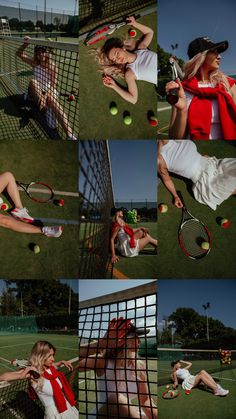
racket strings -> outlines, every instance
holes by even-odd
[[[53,192],[51,188],[47,185],[42,183],[37,183],[37,182],[28,186],[27,191],[30,197],[35,200],[42,202],[47,202],[52,199],[53,195]]]
[[[180,244],[184,252],[188,254],[188,256],[195,258],[199,258],[204,256],[208,252],[201,247],[203,242],[208,242],[210,246],[210,238],[208,233],[206,229],[201,222],[195,219],[192,219],[185,222],[182,227],[180,231],[179,236]]]

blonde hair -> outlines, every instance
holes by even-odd
[[[206,51],[198,53],[190,60],[186,62],[183,69],[185,74],[184,79],[184,80],[188,80],[194,77],[199,71],[206,58],[206,56],[209,51],[210,50],[206,50]],[[226,92],[230,93],[230,86],[227,78],[225,74],[218,70],[214,70],[216,71],[211,72],[209,78],[210,82],[214,85],[216,86],[218,84],[222,85],[226,91]]]
[[[119,38],[111,38],[106,41],[102,47],[95,50],[90,50],[94,55],[99,67],[99,72],[112,77],[120,78],[124,78],[126,70],[126,64],[122,64],[116,63],[109,59],[109,53],[112,48],[124,48],[128,51],[133,52],[136,48],[139,41],[137,41],[126,39],[123,40]]]
[[[50,342],[46,341],[37,341],[34,345],[31,351],[30,357],[29,358],[29,362],[31,366],[35,367],[41,375],[44,371],[44,366],[45,362],[49,355],[52,349],[55,355],[56,349]],[[42,376],[38,381],[37,379],[37,384],[36,388],[40,389],[41,391],[42,387],[44,378]]]

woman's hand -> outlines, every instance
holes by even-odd
[[[141,227],[141,231],[143,231],[143,237],[146,237],[149,232],[149,229],[144,227]]]
[[[73,368],[72,364],[68,361],[65,361],[63,360],[59,362],[54,365],[59,366],[60,366],[64,365],[70,372],[71,370],[72,372]]]
[[[103,83],[106,87],[113,88],[117,85],[116,84],[115,80],[111,77],[107,75],[104,75],[103,78]]]
[[[187,103],[186,96],[184,90],[180,81],[180,79],[175,80],[177,81],[171,81],[167,83],[165,88],[166,92],[166,95],[168,95],[172,89],[178,89],[178,96],[179,98],[177,102],[174,106],[176,109],[181,111],[187,109]]]
[[[113,264],[117,263],[119,260],[119,256],[118,258],[115,254],[113,257],[112,255],[111,261]]]
[[[126,19],[128,25],[134,25],[136,22],[136,20],[134,16],[127,17],[127,21]]]
[[[183,206],[183,204],[181,200],[178,195],[174,198],[174,205],[178,208],[182,208]]]

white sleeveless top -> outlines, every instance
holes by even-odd
[[[197,148],[194,142],[190,140],[169,140],[169,142],[164,145],[160,148],[160,153],[164,160],[169,171],[189,179],[193,180],[196,178],[196,174],[201,170],[203,157],[199,152],[198,154]]]
[[[42,389],[40,390],[38,389],[36,384],[33,383],[32,385],[38,397],[43,405],[46,409],[50,407],[51,409],[52,407],[56,409],[55,400],[54,402],[53,392],[51,384],[49,380],[44,378],[43,381]],[[59,379],[57,378],[56,380],[62,389],[62,385]],[[50,369],[49,368],[48,370],[46,370],[50,375],[51,373]]]
[[[154,84],[157,85],[157,55],[155,52],[151,51],[148,49],[139,49],[141,50],[136,50],[135,53],[137,56],[134,62],[126,66],[131,69],[134,73],[135,75],[137,80],[141,80],[149,82]]]
[[[43,68],[39,65],[35,67],[34,68],[34,76],[37,81],[38,82],[41,89],[43,90],[47,90],[49,89],[51,85],[51,81],[50,77],[48,73],[48,70]]]
[[[190,374],[189,370],[182,368],[178,368],[180,369],[176,370],[176,374],[177,376],[180,380],[184,380],[190,376],[192,375]]]
[[[212,107],[212,115],[211,126],[210,135],[209,139],[221,139],[223,138],[222,134],[221,125],[219,117],[219,113],[218,100],[216,99],[211,99]],[[189,107],[194,96],[194,94],[186,90],[185,89],[185,93],[187,101],[187,107],[189,110]],[[199,82],[198,85],[199,88],[204,87],[209,87],[213,88],[215,86],[211,83],[206,84]]]

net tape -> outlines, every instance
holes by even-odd
[[[109,266],[110,257],[109,252],[110,226],[110,211],[114,204],[111,170],[108,143],[105,141],[80,141],[79,146],[79,189],[80,201],[79,218],[80,222],[79,227],[79,278],[104,278],[109,277],[112,273]]]
[[[95,379],[93,371],[85,371],[79,375],[79,397],[80,413],[81,417],[96,417],[97,410],[101,407],[107,406],[107,401],[108,397],[113,396],[111,400],[109,398],[110,408],[116,400],[117,393],[122,392],[124,397],[119,400],[119,405],[127,403],[129,405],[136,406],[137,413],[141,414],[142,404],[142,390],[137,386],[138,380],[142,380],[147,389],[149,399],[156,401],[157,391],[157,342],[156,338],[157,334],[156,328],[157,306],[156,281],[128,290],[108,295],[91,300],[79,303],[79,339],[81,347],[80,352],[84,355],[84,350],[88,350],[87,344],[103,338],[107,340],[106,332],[112,319],[122,317],[126,319],[132,319],[132,323],[139,328],[147,328],[151,330],[146,336],[140,337],[141,341],[138,356],[141,360],[141,367],[138,360],[132,361],[131,356],[127,350],[128,339],[125,339],[124,348],[121,354],[117,356],[117,360],[123,362],[123,375],[119,368],[115,371],[112,360],[106,359],[106,370],[103,378]],[[121,412],[117,411],[113,413],[109,411],[110,417],[124,417]],[[98,340],[98,347],[94,356],[98,359],[98,353],[103,345]],[[155,406],[149,416],[155,418]],[[140,378],[140,369],[145,372]],[[127,395],[133,393],[130,398]],[[134,399],[132,404],[130,399]],[[113,350],[116,351],[117,347]]]

